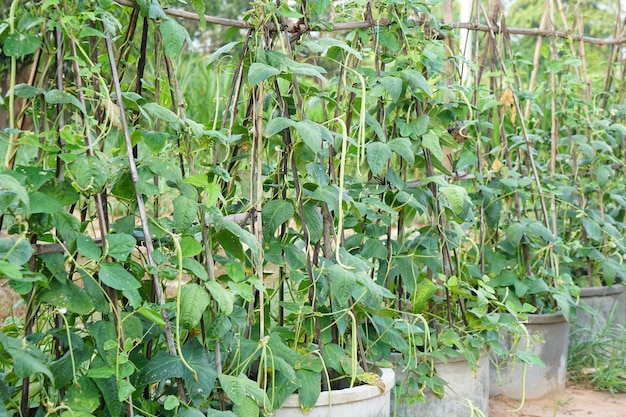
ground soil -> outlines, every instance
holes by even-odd
[[[520,411],[516,409],[520,406],[520,401],[510,399],[504,396],[491,397],[490,402],[489,417],[626,417],[626,393],[613,395],[608,392],[595,391],[569,382],[566,390],[561,394],[537,400],[527,400]]]

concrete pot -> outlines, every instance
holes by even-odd
[[[572,321],[572,341],[580,342],[592,339],[607,331],[609,326],[613,326],[617,325],[626,326],[626,287],[623,283],[610,286],[581,288],[578,306],[585,306],[585,309],[577,308],[576,316]]]
[[[340,390],[335,390],[327,392],[322,392],[314,408],[305,414],[300,407],[297,393],[290,395],[281,408],[273,414],[277,417],[344,417],[348,416],[369,417],[390,417],[390,399],[391,391],[394,385],[395,375],[393,369],[383,368],[381,372],[381,378],[386,389],[383,393],[379,387],[371,385],[362,385]]]
[[[544,362],[545,367],[530,364],[526,365],[525,382],[523,376],[524,365],[518,361],[507,360],[498,362],[494,357],[490,370],[490,383],[491,395],[503,394],[514,399],[537,399],[562,392],[565,388],[567,365],[567,358],[570,324],[560,312],[551,314],[528,314],[528,321],[525,326],[530,336],[530,340],[522,336],[517,347],[518,351],[529,351],[537,355]],[[506,335],[500,335],[505,338],[504,348],[511,350],[512,346],[510,337]],[[530,349],[525,349],[528,341]]]
[[[422,403],[411,403],[410,398],[411,394],[409,384],[410,372],[404,372],[400,366],[396,366],[396,388],[392,394],[392,417],[466,417],[470,415],[470,403],[488,417],[489,405],[489,358],[485,355],[481,356],[475,373],[461,354],[458,358],[451,359],[446,363],[435,360],[435,365],[437,376],[447,382],[442,399],[437,396],[429,390],[424,391],[426,402]]]

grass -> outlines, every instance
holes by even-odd
[[[623,325],[610,321],[592,337],[583,337],[592,333],[590,328],[579,328],[574,331],[570,340],[568,359],[568,373],[569,379],[595,389],[615,393],[626,392],[626,329]]]

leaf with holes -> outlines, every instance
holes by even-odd
[[[40,47],[41,43],[40,39],[33,35],[25,33],[12,33],[5,38],[3,46],[3,51],[6,56],[13,57],[23,57],[33,53]]]

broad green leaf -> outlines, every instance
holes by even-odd
[[[305,218],[305,222],[309,232],[309,236],[311,243],[315,243],[319,241],[322,237],[323,233],[323,218],[321,212],[319,208],[314,202],[308,202],[303,205],[303,209]]]
[[[130,382],[125,379],[121,379],[119,382],[118,397],[118,401],[122,402],[128,399],[136,389]]]
[[[388,144],[391,150],[402,157],[407,163],[412,166],[415,161],[415,151],[412,142],[407,138],[399,137],[401,138],[396,138],[389,141]]]
[[[465,188],[457,185],[449,184],[439,188],[439,191],[443,194],[450,205],[455,214],[460,215],[469,203],[469,197]]]
[[[158,131],[149,130],[145,129],[141,129],[141,136],[144,142],[148,148],[153,154],[157,154],[164,148],[167,141],[173,137],[170,133]],[[165,117],[172,119],[176,118],[174,114],[166,114]],[[152,116],[162,118],[153,113]],[[174,118],[171,116],[174,115]]]
[[[193,257],[197,255],[202,252],[203,248],[202,246],[194,237],[186,235],[182,237],[180,243],[183,257],[188,258]]]
[[[279,227],[293,217],[295,210],[293,206],[289,201],[281,200],[272,200],[262,206],[262,223],[264,239],[266,243],[269,242]]]
[[[178,356],[171,355],[163,351],[159,350],[153,358],[146,364],[142,368],[140,376],[138,380],[140,385],[146,385],[150,383],[165,381],[166,379],[183,378],[183,364]]]
[[[228,220],[222,220],[222,226],[227,230],[236,236],[240,238],[241,242],[249,247],[252,255],[253,262],[257,263],[261,258],[261,248],[260,244],[254,236],[253,234],[243,229],[240,225],[235,222]]]
[[[210,303],[209,295],[206,290],[196,283],[186,283],[181,290],[181,315],[180,319],[183,327],[188,330],[198,326],[200,320]]]
[[[283,117],[276,117],[269,120],[266,125],[263,132],[264,136],[269,137],[281,132],[286,128],[294,126],[296,122],[290,119]]]
[[[54,386],[54,376],[44,361],[44,356],[40,350],[26,341],[17,339],[7,336],[2,332],[0,332],[0,342],[6,352],[13,358],[13,371],[18,378],[26,378],[31,377],[37,374],[42,374],[48,377]]]
[[[65,211],[61,211],[54,214],[54,224],[59,234],[61,235],[62,239],[69,243],[74,242],[75,238],[79,235],[80,229],[80,221],[74,216],[70,214]]]
[[[598,223],[592,219],[587,216],[583,216],[582,221],[583,227],[588,237],[593,240],[597,242],[602,242],[602,233],[603,235],[602,229]]]
[[[30,201],[28,193],[24,187],[14,178],[8,175],[0,174],[0,192],[5,192],[8,198],[0,207],[1,211],[0,214],[4,214],[5,210],[16,200],[14,199],[19,199],[25,206],[28,213],[29,211]]]
[[[88,313],[93,310],[94,306],[91,298],[84,289],[78,286],[71,281],[68,280],[64,285],[56,281],[50,284],[50,289],[43,290],[41,295],[39,296],[42,301],[53,306],[60,308],[64,308],[71,312],[83,315]]]
[[[116,263],[102,263],[98,275],[101,281],[108,286],[115,289],[120,290],[137,289],[141,287],[141,283],[120,264]]]
[[[177,232],[184,232],[191,226],[197,215],[198,211],[198,204],[196,200],[180,195],[173,200],[174,212],[173,211],[174,225]]]
[[[224,45],[219,48],[212,53],[205,63],[206,67],[210,65],[221,57],[222,55],[227,54],[232,51],[232,49],[242,42],[238,41],[234,41],[236,42],[231,42]]]
[[[298,385],[298,396],[301,409],[305,413],[312,409],[321,394],[321,373],[312,371],[307,369],[296,369],[296,373]]]
[[[194,259],[192,258],[183,258],[183,268],[191,273],[203,281],[208,280],[208,274],[206,270],[206,267]]]
[[[27,84],[17,84],[14,88],[14,92],[15,96],[28,99],[44,93],[45,91],[44,89],[35,87]]]
[[[176,124],[179,120],[178,116],[173,112],[157,103],[153,102],[142,105],[141,107],[149,116],[160,119],[168,123]]]
[[[173,410],[179,406],[180,405],[180,401],[179,400],[176,396],[172,395],[168,395],[165,400],[163,404],[164,409],[167,410]]]
[[[295,127],[301,137],[306,145],[316,154],[321,151],[322,143],[322,132],[319,125],[309,120],[299,121],[300,122],[295,123]]]
[[[77,250],[81,255],[93,260],[97,260],[101,258],[102,253],[100,248],[90,236],[81,234],[77,236],[76,240]]]
[[[219,283],[215,281],[208,281],[204,284],[208,290],[213,298],[217,303],[219,307],[221,312],[225,315],[229,315],[232,313],[234,306],[234,294]]]
[[[554,236],[552,233],[545,225],[538,221],[533,221],[528,224],[528,228],[527,232],[531,235],[536,236],[542,238],[546,242],[554,242]],[[583,220],[584,222],[584,217]]]
[[[346,269],[339,265],[334,265],[328,269],[328,274],[330,281],[330,287],[333,294],[340,306],[344,307],[348,305],[348,301],[356,285],[357,279],[355,271]]]
[[[440,143],[439,139],[436,134],[435,135],[431,130],[422,136],[422,144],[423,148],[428,149],[433,157],[438,161],[443,164],[444,162],[444,157],[443,150]]]
[[[189,41],[189,36],[186,29],[175,20],[172,18],[168,18],[159,25],[159,27],[162,37],[163,44],[166,55],[170,58],[175,58],[181,51],[186,40]]]
[[[329,185],[327,186],[319,187],[311,194],[311,198],[315,200],[320,201],[327,203],[330,209],[337,211],[339,207],[338,198],[339,200],[339,194],[338,189],[334,186]]]
[[[0,259],[6,260],[15,265],[22,265],[29,261],[34,251],[27,239],[23,238],[0,238]]]
[[[298,74],[302,75],[315,77],[319,79],[320,81],[325,82],[326,80],[322,74],[326,74],[326,70],[322,67],[310,64],[303,62],[299,62],[291,60],[286,60],[285,64],[287,68],[287,72],[291,74]]]
[[[86,113],[86,109],[78,99],[74,96],[68,92],[55,89],[53,89],[44,93],[45,101],[49,104],[71,104],[73,105],[84,113]]]
[[[382,84],[389,95],[392,102],[397,102],[400,97],[402,90],[403,83],[401,78],[390,76],[384,76],[379,79],[379,82]]]
[[[233,410],[238,417],[259,417],[259,407],[256,401],[251,398],[247,396],[243,398],[242,402],[236,403],[233,406]]]
[[[392,151],[390,147],[387,143],[379,142],[371,142],[366,145],[366,155],[369,167],[373,175],[377,175],[383,171],[386,167],[387,163],[392,155]]]
[[[266,64],[255,62],[250,67],[248,74],[248,82],[251,84],[256,84],[264,81],[270,77],[280,74],[280,70],[274,67],[270,66]]]
[[[415,285],[415,290],[411,297],[411,305],[413,313],[417,314],[421,314],[425,309],[428,305],[428,303],[436,293],[437,289],[436,285],[432,281],[428,279],[423,279]]]
[[[118,233],[113,234],[107,234],[106,239],[108,246],[108,255],[118,260],[122,261],[126,261],[135,248],[137,244],[136,239],[132,236],[128,234]]]
[[[507,239],[512,246],[517,247],[527,230],[526,226],[518,222],[514,222],[509,225],[506,229],[506,233]]]
[[[219,374],[218,377],[222,388],[226,394],[235,404],[239,404],[243,402],[246,397],[246,394],[241,380],[234,376],[226,374]]]
[[[182,406],[184,407],[180,407],[177,411],[178,415],[178,417],[206,417],[205,413],[204,413],[200,410],[196,408],[187,406]],[[203,399],[204,398],[199,398],[193,401],[198,401]]]
[[[207,394],[212,392],[217,379],[217,374],[213,355],[208,353],[206,347],[201,344],[197,338],[190,340],[184,344],[182,351],[183,355],[188,363],[197,373],[197,377],[188,369],[184,367],[183,374],[183,379],[191,399],[194,403],[199,404],[206,400]],[[183,410],[179,407],[179,413]]]
[[[71,415],[76,412],[92,413],[100,407],[100,391],[94,382],[90,378],[82,377],[77,382],[77,384],[72,384],[67,391],[64,398],[64,404],[71,408],[72,412]]]
[[[400,72],[402,79],[403,77],[412,88],[417,96],[422,97],[426,96],[427,97],[432,98],[433,94],[429,84],[423,74],[416,70],[412,69],[405,69]]]
[[[30,34],[24,33],[12,33],[6,37],[2,48],[5,55],[11,57],[23,57],[33,53],[40,47],[41,43],[39,38]]]
[[[317,53],[321,53],[332,47],[337,47],[352,55],[360,61],[363,59],[361,53],[351,47],[347,44],[341,40],[333,37],[323,37],[318,39],[312,40],[307,40],[302,43],[311,49],[311,51]],[[318,2],[319,5],[323,5],[323,2]]]
[[[106,166],[97,156],[83,155],[75,160],[69,167],[72,175],[74,186],[81,192],[85,192],[90,194],[99,193],[103,188],[107,182],[108,179]]]
[[[62,206],[60,202],[54,198],[48,195],[41,192],[36,191],[29,194],[30,205],[30,209],[31,213],[46,213],[50,214],[62,210]]]

